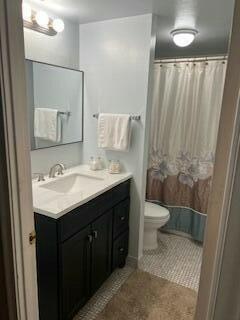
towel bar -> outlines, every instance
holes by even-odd
[[[132,120],[140,121],[141,120],[141,116],[139,115],[131,115],[130,118]],[[93,114],[94,119],[95,118],[98,118],[99,116],[99,114]]]
[[[61,115],[63,115],[70,116],[71,114],[71,112],[69,111],[64,111],[66,112],[60,111],[57,112]]]

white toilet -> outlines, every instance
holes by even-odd
[[[158,247],[157,234],[158,229],[166,224],[170,218],[170,214],[168,210],[160,205],[145,201],[144,224],[144,250],[153,250],[157,248]]]

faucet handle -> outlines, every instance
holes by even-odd
[[[31,175],[36,176],[37,176],[37,180],[38,182],[45,181],[45,178],[43,173],[34,173]]]

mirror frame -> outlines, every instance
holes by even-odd
[[[49,66],[56,67],[69,70],[76,71],[80,73],[82,73],[82,140],[77,141],[73,142],[58,144],[53,146],[41,147],[36,149],[32,149],[31,147],[31,143],[30,142],[30,147],[31,151],[35,151],[40,150],[57,147],[60,147],[66,145],[80,143],[84,141],[84,86],[85,78],[84,71],[77,69],[67,67],[59,65],[57,65],[41,61],[29,59],[25,58],[25,61],[35,62],[41,64],[47,65]],[[30,120],[28,116],[28,125],[30,122]],[[29,133],[29,139],[31,139],[30,135]],[[30,129],[30,125],[29,126]],[[30,131],[28,132],[30,133]]]

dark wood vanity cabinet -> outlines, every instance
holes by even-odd
[[[109,276],[114,269],[125,265],[126,258],[128,253],[129,223],[129,209],[130,201],[129,197],[130,181],[126,181],[76,209],[57,219],[50,218],[46,216],[35,213],[35,220],[37,239],[37,257],[38,279],[39,303],[40,320],[65,320],[72,319],[77,312],[97,290]]]

